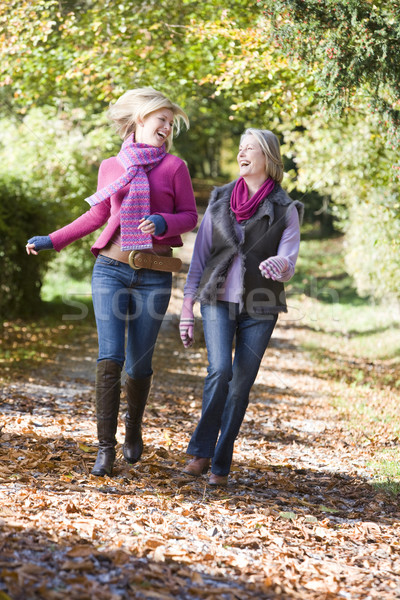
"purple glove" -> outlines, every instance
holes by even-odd
[[[279,256],[271,257],[260,263],[259,267],[261,272],[264,277],[274,280],[279,279],[282,275],[289,267],[289,263],[287,259],[283,257]]]
[[[194,318],[193,307],[194,301],[192,297],[186,296],[184,299],[181,314],[179,327],[181,340],[185,348],[188,348],[192,346],[194,341]]]

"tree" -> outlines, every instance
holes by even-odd
[[[11,0],[0,7],[0,21],[2,28],[0,39],[3,58],[0,68],[2,84],[12,94],[15,108],[58,102],[78,104],[83,101],[94,109],[101,108],[123,92],[127,86],[152,85],[176,92],[178,101],[191,95],[204,75],[218,67],[218,50],[223,50],[221,37],[215,36],[205,45],[201,45],[199,32],[210,22],[234,19],[237,27],[249,26],[252,14],[241,10],[241,0],[227,0],[222,9],[218,0],[212,0],[202,3],[192,0],[166,0],[162,2],[135,0],[116,4],[110,0],[79,1],[66,3],[55,0]]]
[[[299,60],[312,75],[317,87],[317,94],[321,104],[329,106],[338,113],[361,102],[370,113],[378,113],[387,133],[387,144],[397,147],[400,143],[400,3],[396,1],[344,0],[258,0],[271,22],[275,44],[290,56]]]
[[[162,3],[143,1],[113,3],[101,0],[60,3],[56,0],[11,0],[0,8],[0,22],[4,25],[0,39],[3,58],[1,62],[3,110],[7,115],[24,114],[35,106],[51,105],[67,115],[79,107],[86,110],[82,123],[84,129],[88,115],[102,115],[107,105],[129,87],[152,84],[186,106],[191,119],[191,129],[188,135],[177,139],[176,146],[188,161],[192,174],[203,177],[214,176],[220,172],[220,156],[228,138],[239,135],[247,124],[279,128],[284,121],[296,118],[310,98],[309,83],[297,82],[298,70],[287,68],[287,58],[273,54],[268,35],[268,23],[253,1],[244,12],[241,0],[227,0],[222,8],[218,0],[201,3],[193,0],[168,0]]]
[[[153,85],[187,107],[192,123],[188,147],[197,151],[186,158],[191,165],[193,175],[205,176],[214,175],[220,168],[218,160],[224,140],[232,127],[229,118],[234,112],[231,108],[232,94],[214,96],[215,86],[207,82],[209,73],[220,73],[224,68],[227,56],[240,55],[240,43],[237,32],[242,30],[252,32],[254,18],[263,20],[255,3],[243,12],[240,0],[228,0],[222,8],[217,0],[200,3],[190,0],[167,0],[161,3],[138,0],[118,3],[100,0],[61,3],[55,0],[35,0],[31,2],[12,0],[0,7],[0,22],[3,26],[0,38],[3,59],[0,64],[3,113],[7,115],[25,114],[34,106],[52,105],[65,114],[81,108],[94,115],[103,114],[107,105],[129,87]],[[185,150],[185,142],[177,140],[177,147]]]
[[[400,250],[400,210],[397,179],[392,176],[396,152],[386,147],[384,138],[380,135],[377,115],[360,119],[358,111],[348,110],[345,119],[333,118],[326,115],[311,115],[303,119],[304,130],[293,131],[287,135],[287,144],[292,150],[297,169],[296,176],[296,190],[308,196],[311,190],[318,192],[329,200],[326,209],[335,219],[336,225],[346,234],[345,251],[345,260],[348,271],[354,278],[359,293],[382,299],[390,296],[399,298],[400,264],[398,258]]]
[[[53,215],[49,214],[44,205],[35,201],[30,186],[8,175],[0,178],[0,257],[2,266],[0,272],[0,319],[15,317],[30,316],[36,312],[40,306],[40,290],[44,273],[50,257],[49,253],[45,253],[39,261],[31,261],[27,269],[27,257],[25,249],[26,240],[30,237],[32,229],[43,227],[51,228],[54,224]]]

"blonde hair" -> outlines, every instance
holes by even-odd
[[[257,140],[261,147],[266,159],[266,168],[267,176],[269,176],[276,182],[281,183],[283,176],[283,162],[281,156],[279,142],[275,134],[268,130],[248,128],[241,136],[241,141],[245,135],[253,135]]]
[[[174,132],[178,136],[182,121],[189,129],[189,120],[187,114],[179,106],[168,99],[165,95],[151,87],[144,87],[126,91],[108,110],[107,116],[113,124],[118,134],[123,140],[136,130],[137,123],[153,112],[165,108],[171,110],[174,116],[174,123],[172,132],[165,143],[167,152],[172,145]]]

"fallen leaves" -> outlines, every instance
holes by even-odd
[[[371,486],[367,465],[371,444],[363,445],[346,431],[330,403],[332,382],[318,377],[309,361],[293,343],[291,328],[281,327],[265,358],[237,444],[228,489],[211,489],[205,476],[195,480],[182,474],[187,442],[198,418],[206,360],[204,347],[183,354],[174,321],[162,330],[156,353],[154,388],[146,411],[144,431],[145,449],[141,462],[132,467],[125,463],[119,448],[113,477],[95,478],[90,473],[96,452],[92,370],[84,378],[81,367],[92,369],[91,362],[69,361],[64,352],[35,377],[5,383],[0,395],[3,407],[0,458],[0,600],[23,600],[32,599],[55,600],[122,600],[126,598],[174,600],[254,600],[279,598],[309,600],[391,600],[400,594],[400,513],[397,500],[380,493]],[[96,353],[92,333],[67,349],[70,357],[84,347],[86,357]],[[122,406],[118,434],[119,443],[123,440]]]

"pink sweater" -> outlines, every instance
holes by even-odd
[[[183,245],[180,234],[190,231],[197,225],[197,211],[189,172],[183,160],[168,153],[163,160],[153,169],[148,174],[150,189],[150,200],[151,214],[159,214],[166,220],[167,228],[162,236],[153,236],[153,245],[167,245],[177,247]],[[120,225],[120,209],[122,201],[128,190],[128,185],[108,199],[94,206],[71,223],[60,229],[49,234],[55,250],[59,251],[74,241],[83,237],[95,231],[108,223],[90,250],[96,257],[102,248],[106,246],[116,233]],[[125,172],[115,156],[101,162],[98,177],[98,190],[110,184]]]

